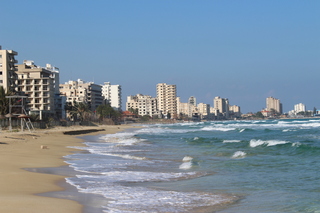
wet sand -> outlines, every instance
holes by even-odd
[[[66,185],[64,178],[72,174],[65,166],[63,157],[79,150],[68,148],[70,146],[82,146],[82,139],[76,136],[103,134],[112,134],[133,127],[129,125],[112,126],[106,125],[105,126],[83,127],[84,126],[70,127],[59,127],[51,129],[39,130],[32,132],[11,132],[1,131],[0,136],[0,212],[21,213],[19,212],[48,213],[54,212],[65,213],[89,212],[90,210],[84,208],[84,203],[88,202],[88,206],[92,205],[89,196],[80,197],[76,196],[77,191],[70,186]],[[51,167],[60,167],[60,169],[48,169]],[[65,167],[66,171],[60,171]],[[59,192],[53,194],[50,192]]]

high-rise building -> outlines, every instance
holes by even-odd
[[[216,108],[217,113],[216,117],[220,117],[221,114],[223,117],[228,119],[229,117],[229,103],[228,99],[224,98],[220,98],[218,95],[217,97],[215,97],[213,101],[214,105],[215,110]]]
[[[306,111],[306,106],[304,104],[300,103],[295,105],[294,106],[294,111],[295,113],[304,112]]]
[[[16,73],[18,78],[17,82],[18,88],[18,92],[23,93],[28,96],[28,101],[27,106],[31,113],[39,115],[40,120],[50,117],[61,118],[62,114],[63,107],[59,95],[59,69],[48,64],[44,67],[41,67],[34,64],[34,61],[28,60],[24,60],[23,64],[16,65],[17,69]]]
[[[2,50],[0,45],[0,86],[4,86],[2,87],[7,91],[16,91],[16,84],[17,76],[15,72],[16,71],[15,64],[18,63],[15,57],[18,53],[12,50]]]
[[[134,96],[127,96],[126,109],[127,111],[131,109],[137,110],[138,114],[142,116],[147,115],[148,115],[151,117],[159,114],[157,108],[157,99],[147,95],[138,94]]]
[[[86,82],[80,79],[76,80],[78,81],[71,81],[67,82],[64,84],[60,84],[60,94],[64,96],[66,96],[66,101],[71,103],[76,102],[84,102],[88,104],[90,108],[91,111],[95,111],[98,106],[103,104],[103,99],[102,94],[101,85],[95,84],[92,82]]]
[[[122,101],[121,97],[122,93],[122,90],[120,85],[111,85],[110,82],[105,82],[103,86],[102,84],[102,96],[103,96],[105,101],[111,105],[111,107],[116,108],[114,109],[120,110],[122,107]]]
[[[273,98],[274,97],[269,97],[267,98],[266,99],[266,110],[268,111],[272,111],[272,109],[276,111],[274,112],[280,113],[278,114],[282,114],[282,105],[279,99]]]
[[[196,103],[196,98],[193,96],[192,96],[188,99],[188,103],[194,106],[198,105]]]
[[[159,83],[156,88],[157,92],[157,96],[158,108],[160,112],[166,116],[169,114],[171,115],[171,118],[177,118],[177,99],[176,101],[177,96],[176,85],[168,85],[165,83]]]

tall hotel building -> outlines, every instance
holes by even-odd
[[[31,113],[38,114],[41,120],[46,117],[54,117],[59,118],[62,116],[62,112],[63,108],[59,94],[59,69],[48,64],[44,67],[36,66],[33,61],[29,60],[24,60],[24,63],[17,65],[17,69],[16,73],[18,77],[17,83],[18,85],[18,92],[23,93],[28,96],[28,107]]]
[[[103,96],[105,101],[110,104],[110,106],[114,108],[115,109],[120,110],[122,107],[122,101],[121,96],[122,94],[122,90],[120,85],[111,85],[110,82],[105,82],[103,86],[102,84],[102,96]]]
[[[15,91],[16,89],[16,84],[17,76],[15,72],[16,70],[15,65],[17,62],[17,60],[15,60],[15,57],[18,53],[12,50],[2,50],[0,45],[0,86],[4,86],[2,87],[7,91]]]
[[[168,115],[169,112],[171,116],[171,118],[177,118],[177,98],[176,85],[168,85],[165,83],[158,83],[156,87],[157,93],[158,109],[162,114],[167,115]]]
[[[267,111],[271,111],[271,109],[273,109],[277,112],[281,114],[282,114],[282,103],[281,105],[280,100],[272,97],[268,97],[267,99],[266,97],[266,109]]]

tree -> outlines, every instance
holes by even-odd
[[[113,120],[115,122],[119,121],[121,117],[121,113],[110,106],[110,104],[102,104],[104,105],[99,105],[96,110],[96,114],[98,115],[100,120],[102,120],[104,118],[109,118]]]
[[[2,86],[0,86],[0,114],[4,115],[8,113],[9,111],[9,99],[5,97],[8,96],[14,95],[14,93],[10,91],[5,91],[4,87]]]
[[[152,118],[148,115],[144,115],[139,119],[142,121],[148,121]]]
[[[263,119],[264,117],[264,116],[261,111],[257,112],[257,114],[256,112],[255,117]]]
[[[81,121],[85,120],[85,119],[88,115],[92,113],[89,108],[88,104],[84,102],[75,102],[74,100],[72,107],[71,105],[71,110],[69,110],[69,113],[71,117],[75,120],[79,120]],[[66,105],[66,108],[70,107],[70,105],[69,103],[67,107]]]
[[[131,108],[128,109],[128,111],[129,111],[137,116],[139,115],[139,110],[140,109],[136,108],[135,109],[131,107]]]

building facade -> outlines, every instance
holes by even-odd
[[[224,118],[227,119],[229,118],[229,103],[228,99],[217,96],[218,97],[215,97],[213,101],[214,107],[216,110],[216,115],[218,119]]]
[[[306,111],[306,106],[304,104],[300,103],[295,105],[294,106],[294,111],[295,113],[304,112]]]
[[[188,99],[188,103],[194,106],[197,106],[196,102],[196,98],[193,96],[192,96]]]
[[[161,113],[165,116],[169,116],[167,115],[170,114],[171,118],[177,118],[177,96],[176,85],[168,85],[165,83],[158,83],[156,87],[157,96],[158,108],[160,112]]]
[[[236,105],[232,105],[230,106],[229,107],[229,117],[232,118],[240,118],[241,116],[241,114],[240,107]]]
[[[210,104],[199,103],[197,106],[201,119],[206,119],[211,120],[212,118],[212,116],[210,114]]]
[[[2,87],[7,91],[16,91],[17,87],[16,82],[17,79],[16,70],[15,64],[19,62],[15,59],[15,57],[18,53],[12,50],[2,50],[1,45],[0,47],[0,86],[4,86]]]
[[[102,95],[104,98],[105,102],[110,104],[114,109],[120,110],[122,107],[122,97],[121,99],[122,94],[122,90],[120,85],[111,85],[110,82],[105,82],[103,86],[102,84]]]
[[[17,70],[16,73],[18,78],[17,83],[18,86],[17,91],[24,94],[28,96],[28,101],[27,105],[30,112],[31,113],[38,115],[40,120],[51,117],[58,118],[62,118],[62,104],[58,102],[60,101],[59,92],[59,69],[48,64],[44,67],[41,67],[34,64],[34,61],[28,60],[24,60],[24,63],[16,66]]]
[[[157,99],[147,95],[137,94],[138,95],[131,96],[127,96],[126,109],[128,111],[130,111],[130,109],[137,110],[138,114],[138,115],[142,116],[147,115],[151,117],[156,116],[160,115],[159,114],[157,107]]]
[[[97,84],[95,84],[92,82],[86,82],[80,79],[76,80],[78,81],[69,81],[64,84],[60,84],[59,89],[60,87],[60,93],[62,96],[66,96],[66,102],[83,102],[88,104],[91,111],[95,111],[98,106],[103,104],[102,89],[101,91],[102,86]]]
[[[274,112],[280,113],[278,114],[282,114],[282,105],[279,99],[273,98],[274,97],[269,97],[267,98],[266,99],[266,110],[268,111],[272,111],[272,109],[276,111]]]

